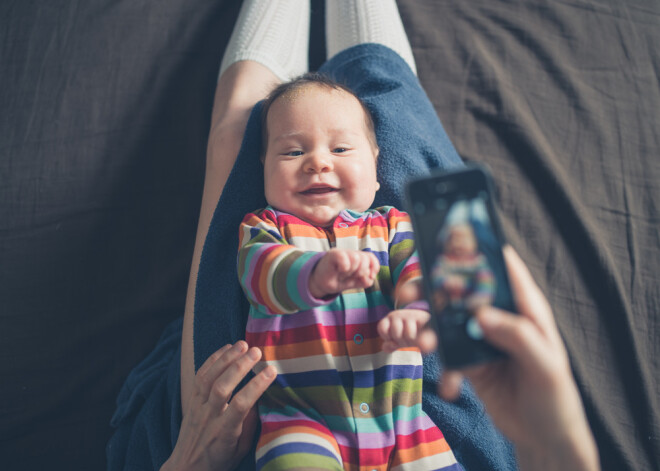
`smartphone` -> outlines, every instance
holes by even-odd
[[[491,305],[515,313],[515,304],[502,252],[504,238],[494,204],[492,179],[486,167],[473,165],[461,170],[434,174],[407,182],[406,193],[409,213],[413,223],[416,245],[422,269],[424,289],[435,329],[439,340],[439,351],[446,367],[453,369],[494,360],[505,354],[487,342],[473,314],[481,305]]]

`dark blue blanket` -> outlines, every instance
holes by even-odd
[[[323,65],[320,71],[349,86],[362,98],[373,113],[380,150],[378,171],[381,187],[373,205],[392,205],[403,209],[403,186],[408,178],[425,174],[434,168],[449,169],[463,164],[447,136],[432,106],[414,74],[397,54],[382,46],[369,44],[354,47],[337,55]],[[223,345],[243,339],[248,306],[236,276],[236,257],[238,246],[238,227],[245,214],[266,205],[263,189],[263,170],[258,157],[261,144],[260,105],[256,105],[249,120],[240,152],[215,212],[205,244],[199,269],[196,296],[194,333],[195,367],[199,368],[208,356]],[[156,469],[170,454],[177,437],[180,422],[179,361],[181,326],[179,321],[168,329],[152,354],[129,377],[120,395],[113,423],[117,430],[108,447],[109,469]],[[424,360],[424,409],[441,429],[460,463],[468,470],[504,470],[517,469],[511,446],[495,429],[472,390],[465,388],[459,400],[454,403],[443,402],[435,395],[435,383],[440,366],[434,354]],[[253,469],[255,456],[247,456],[240,469]]]

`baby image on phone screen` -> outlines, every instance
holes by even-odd
[[[479,249],[479,244],[475,228],[475,223],[487,216],[480,210],[481,200],[475,199],[469,202],[456,202],[449,211],[444,224],[437,237],[438,255],[432,267],[433,302],[436,312],[449,308],[454,311],[471,312],[480,306],[493,304],[495,292],[495,277],[487,258]],[[483,222],[482,227],[488,227]]]

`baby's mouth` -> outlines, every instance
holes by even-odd
[[[339,191],[338,189],[328,186],[315,186],[302,191],[301,193],[305,195],[314,195],[327,194]]]

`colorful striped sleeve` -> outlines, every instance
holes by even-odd
[[[240,283],[251,305],[259,311],[266,314],[290,314],[328,303],[330,301],[314,298],[309,291],[309,278],[314,267],[324,253],[303,251],[287,243],[280,233],[272,212],[266,210],[259,213],[251,213],[246,216],[240,226],[239,235],[240,239],[237,266]]]
[[[413,229],[411,221],[407,213],[398,210],[392,207],[387,208],[387,215],[389,231],[389,260],[390,270],[395,295],[400,286],[407,283],[420,281],[422,275],[418,255],[415,249]],[[399,305],[395,298],[394,303],[397,309],[404,307]]]

